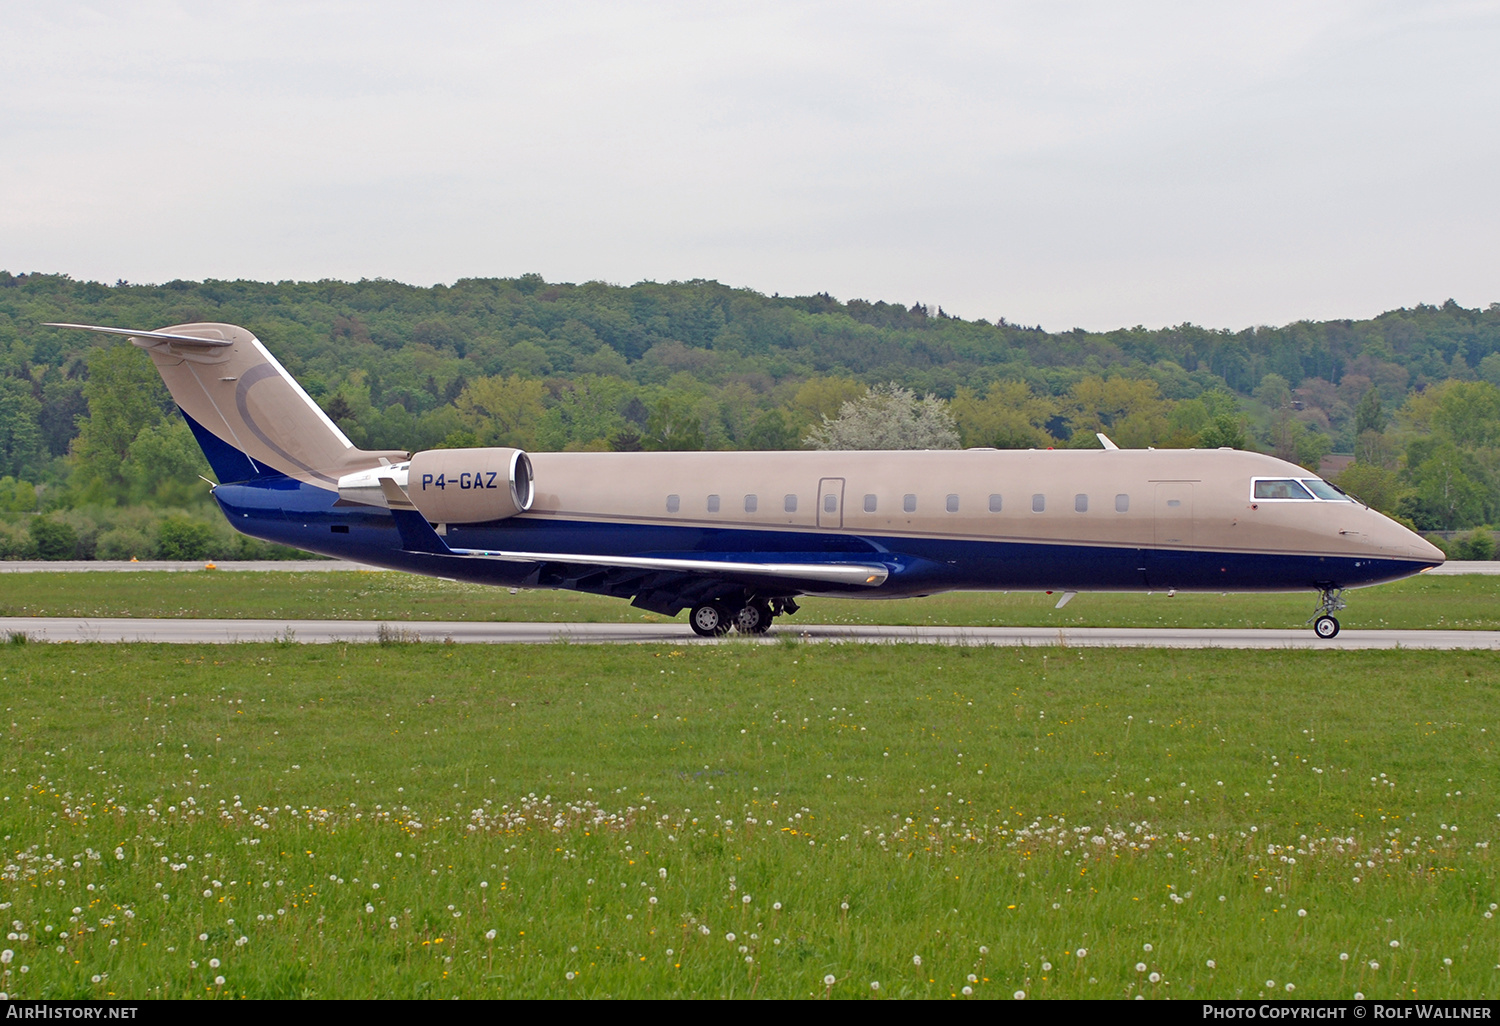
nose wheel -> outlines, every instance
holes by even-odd
[[[1320,639],[1328,640],[1337,636],[1340,630],[1340,624],[1333,614],[1345,608],[1346,604],[1341,597],[1343,588],[1330,587],[1320,588],[1320,601],[1311,621],[1315,633]]]

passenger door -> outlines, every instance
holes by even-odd
[[[1153,504],[1153,547],[1146,552],[1146,584],[1148,588],[1166,589],[1193,586],[1202,575],[1199,559],[1193,549],[1195,534],[1194,505],[1194,482],[1168,482],[1155,482]]]

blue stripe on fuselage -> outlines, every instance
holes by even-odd
[[[1208,552],[927,537],[891,537],[683,525],[594,522],[519,517],[482,524],[449,526],[446,541],[455,548],[765,562],[881,562],[892,570],[885,586],[848,589],[850,597],[898,597],[947,590],[1156,590],[1285,591],[1331,586],[1352,587],[1407,577],[1430,563],[1370,557]],[[404,551],[390,512],[376,507],[336,506],[337,493],[282,477],[218,486],[213,494],[232,525],[246,534],[334,557],[476,583],[514,585],[525,583],[535,568],[530,564]]]

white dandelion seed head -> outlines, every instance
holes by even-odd
[[[209,966],[212,968],[219,968],[221,963],[219,959],[215,958],[209,959]]]
[[[1211,969],[1216,969],[1216,961],[1213,959],[1208,959],[1206,962],[1206,966]]]
[[[1153,951],[1153,945],[1149,943],[1145,943],[1143,946],[1143,951],[1149,953]]]
[[[566,980],[571,980],[575,979],[576,975],[574,971],[568,971],[565,975]]]
[[[14,957],[14,952],[10,949],[6,949],[0,952],[0,964],[10,964]]]
[[[1346,952],[1342,952],[1339,956],[1340,961],[1348,961],[1350,955]]]
[[[224,976],[220,975],[215,977],[215,985],[219,986],[223,986],[226,981]]]
[[[658,873],[659,877],[664,880],[667,878],[668,873],[667,868],[663,867],[658,869]]]
[[[1080,948],[1076,950],[1075,956],[1081,959],[1086,957],[1088,953],[1087,948]]]
[[[1362,992],[1356,992],[1353,996],[1354,1000],[1358,1000],[1360,1001],[1364,1000],[1364,996]]]
[[[741,899],[742,903],[747,905],[751,903],[752,899],[751,895],[745,894],[747,895],[743,895]]]
[[[1306,909],[1298,909],[1297,914],[1299,918],[1306,917],[1308,913]]]
[[[1148,975],[1148,981],[1154,984],[1160,982],[1161,978],[1159,973],[1154,971]]]
[[[1375,960],[1370,960],[1368,965],[1371,970],[1378,970],[1380,966],[1379,962]]]
[[[913,965],[920,967],[922,964],[922,960],[920,955],[914,955],[912,961]]]
[[[1394,939],[1389,942],[1389,946],[1394,949],[1400,947],[1400,941]]]
[[[198,940],[201,942],[206,942],[208,938],[208,933],[200,933],[198,936]]]
[[[982,944],[979,948],[979,952],[981,956],[987,955],[989,951],[988,947]]]
[[[966,985],[962,988],[961,992],[965,997],[973,995],[973,989],[970,985]]]
[[[823,981],[825,986],[832,987],[836,982],[835,975],[829,974],[825,976]]]
[[[497,935],[497,931],[494,929],[489,929],[485,934],[486,940],[493,941]]]
[[[1138,962],[1135,966],[1135,971],[1139,973],[1145,972],[1147,968],[1146,964],[1142,962]]]
[[[1045,972],[1050,972],[1052,969],[1052,963],[1043,961],[1042,966],[1042,970]]]
[[[773,910],[778,911],[782,910],[782,903],[778,902],[773,902]]]
[[[725,935],[725,941],[733,943],[736,939],[736,933],[730,932]]]
[[[1285,991],[1289,993],[1295,991],[1295,984],[1288,982],[1290,983],[1285,984]]]
[[[1275,985],[1275,980],[1266,980],[1265,985],[1266,989],[1274,989]]]
[[[1013,999],[1018,1000],[1024,1000],[1026,996],[1024,990],[1016,990],[1013,995]]]

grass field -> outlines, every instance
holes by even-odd
[[[656,622],[665,618],[636,609],[624,601],[568,592],[506,590],[393,573],[353,572],[200,572],[7,574],[0,589],[0,616],[106,616],[597,622]],[[1314,594],[1287,595],[1199,594],[1080,594],[1061,610],[1054,609],[1058,597],[1037,593],[953,593],[921,599],[886,601],[806,599],[799,614],[776,623],[788,628],[804,623],[838,624],[1290,628],[1303,626],[1314,608]],[[1479,576],[1422,577],[1348,593],[1349,609],[1338,615],[1346,628],[1395,628],[1500,629],[1500,578]]]
[[[1153,651],[816,646],[788,641],[771,646],[283,646],[5,645],[0,652],[6,735],[0,758],[5,993],[13,997],[746,996],[973,997],[1471,997],[1500,995],[1497,751],[1500,658],[1490,653]]]

